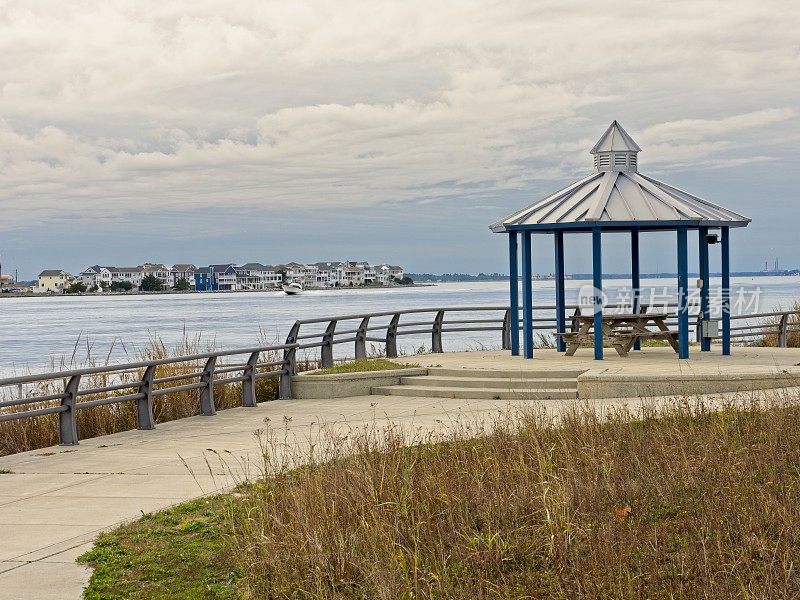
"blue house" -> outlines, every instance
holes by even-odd
[[[237,289],[236,283],[237,279],[236,271],[233,264],[222,264],[220,265],[211,265],[207,267],[202,267],[196,270],[194,275],[196,291],[228,291]]]
[[[210,267],[201,267],[196,270],[194,274],[195,291],[211,291],[215,289],[213,286]]]

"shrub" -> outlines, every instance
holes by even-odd
[[[70,294],[77,294],[84,293],[88,290],[86,284],[81,281],[76,281],[71,284],[64,289],[65,293]]]
[[[139,287],[140,291],[162,291],[165,287],[161,280],[152,274],[147,274],[142,280]]]
[[[174,291],[187,291],[191,289],[189,281],[184,278],[182,278],[177,282],[173,288]]]

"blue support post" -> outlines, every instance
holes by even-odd
[[[526,359],[533,358],[533,343],[532,298],[531,231],[524,231],[522,235],[522,260],[523,272],[522,276],[523,296],[523,344],[524,356]]]
[[[565,302],[564,259],[564,246],[563,231],[555,231],[554,237],[555,249],[555,291],[556,313],[556,331],[559,333],[565,333]],[[556,336],[556,347],[559,352],[564,352],[566,349],[566,343],[562,336]]]
[[[710,320],[710,279],[709,256],[709,249],[707,237],[709,229],[706,227],[700,227],[698,232],[699,238],[699,269],[702,286],[700,289],[700,303],[701,323]],[[703,337],[702,324],[700,330],[700,340],[701,351],[705,352],[710,351],[711,341],[709,338]]]
[[[688,309],[688,255],[687,230],[684,226],[677,229],[678,279],[678,335],[679,359],[687,359],[689,356],[689,332]]]
[[[639,229],[631,229],[631,295],[632,313],[638,314],[640,307],[640,265],[639,242]],[[638,338],[634,343],[633,350],[641,350],[641,342]]]
[[[722,355],[730,355],[730,284],[730,260],[729,227],[721,227],[721,259],[722,281]]]
[[[519,284],[518,261],[518,241],[516,232],[509,232],[509,270],[510,300],[509,323],[510,346],[512,356],[519,356]]]
[[[595,226],[592,231],[593,253],[593,259],[594,313],[594,354],[595,360],[603,360],[603,340],[602,317],[602,276],[601,231],[600,227]]]

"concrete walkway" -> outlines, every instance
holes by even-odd
[[[497,401],[406,398],[369,396],[334,400],[300,400],[268,402],[252,409],[240,408],[222,411],[212,417],[194,417],[162,424],[154,431],[131,431],[82,441],[78,447],[53,447],[0,458],[0,469],[13,472],[0,475],[0,600],[78,600],[90,574],[88,569],[75,563],[75,558],[92,547],[92,541],[103,531],[147,513],[206,494],[227,490],[241,480],[262,474],[263,458],[255,431],[267,427],[279,432],[279,437],[300,452],[324,425],[326,430],[359,428],[371,424],[379,427],[392,423],[417,431],[445,431],[458,421],[482,419],[507,408],[541,403],[537,401]]]

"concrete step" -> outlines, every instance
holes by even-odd
[[[405,385],[435,387],[450,387],[482,389],[486,388],[519,389],[529,389],[533,390],[540,389],[577,389],[577,382],[575,378],[513,378],[498,380],[498,378],[441,376],[434,375],[420,376],[401,377],[400,384]]]
[[[512,370],[468,369],[455,369],[435,367],[429,367],[428,372],[429,376],[480,378],[528,379],[532,379],[569,378],[575,379],[584,372],[584,370],[568,369]]]
[[[577,399],[577,390],[561,389],[528,389],[486,388],[480,389],[457,387],[442,387],[415,385],[401,385],[397,386],[376,387],[371,389],[373,395],[384,395],[414,397],[445,398],[474,399],[484,399],[488,400],[495,399],[505,400],[522,399]]]

